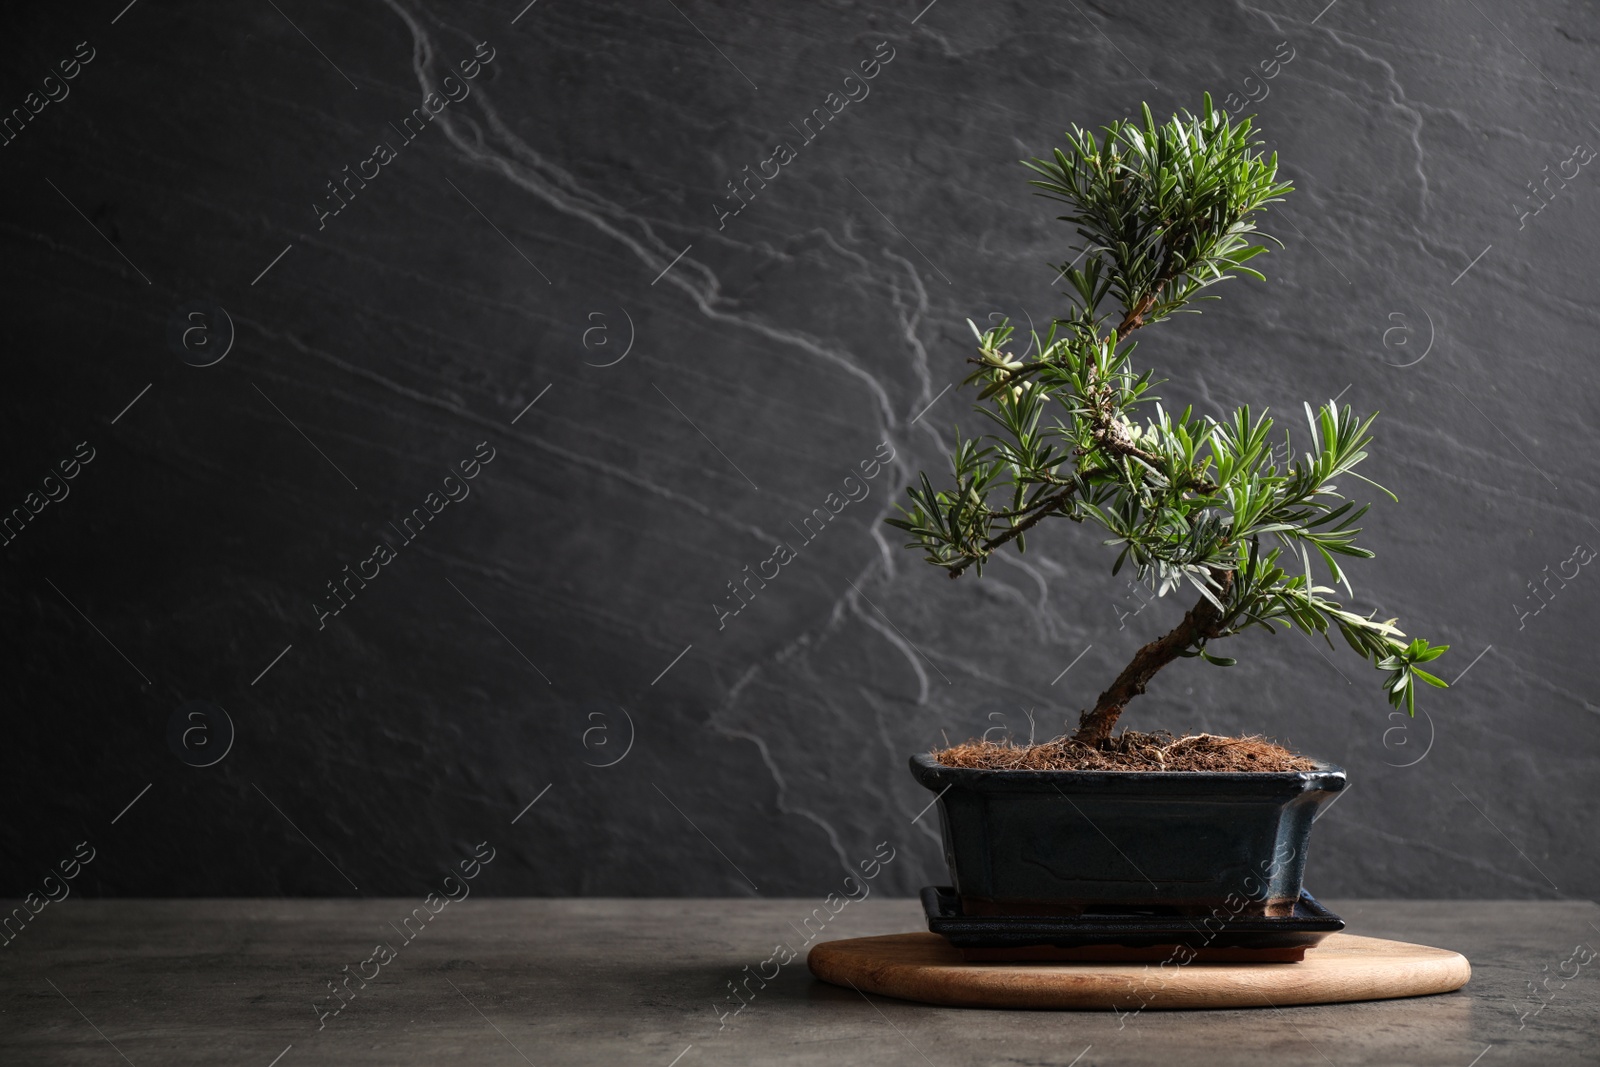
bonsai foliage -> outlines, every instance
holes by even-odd
[[[1118,552],[1111,573],[1127,566],[1160,596],[1187,585],[1199,597],[1174,629],[1143,647],[1081,719],[1074,740],[1101,746],[1126,705],[1163,666],[1183,656],[1225,666],[1235,661],[1213,654],[1213,643],[1254,626],[1294,628],[1330,642],[1333,630],[1382,673],[1390,702],[1413,713],[1417,684],[1446,685],[1421,667],[1448,648],[1406,638],[1394,623],[1348,610],[1336,599],[1337,587],[1354,596],[1340,559],[1373,555],[1355,542],[1366,507],[1344,499],[1338,486],[1359,476],[1373,422],[1331,402],[1307,413],[1304,451],[1295,459],[1287,431],[1278,455],[1271,418],[1243,406],[1224,420],[1166,409],[1152,395],[1152,373],[1133,364],[1135,332],[1213,296],[1202,291],[1234,275],[1264,276],[1245,264],[1267,249],[1256,241],[1255,215],[1292,189],[1277,179],[1277,155],[1264,156],[1247,120],[1233,120],[1206,96],[1202,114],[1183,112],[1158,127],[1146,105],[1142,122],[1115,122],[1100,135],[1074,127],[1052,159],[1027,161],[1044,196],[1068,205],[1064,216],[1085,242],[1079,264],[1062,267],[1072,307],[1041,336],[1033,331],[1018,353],[1010,323],[981,332],[968,384],[979,389],[977,409],[995,428],[976,439],[956,438],[952,488],[935,490],[925,473],[908,491],[912,507],[888,522],[911,535],[910,544],[954,578],[1011,542],[1024,552],[1028,531],[1050,517],[1101,526]]]

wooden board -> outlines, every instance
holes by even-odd
[[[1132,1011],[1298,1005],[1409,997],[1454,991],[1466,984],[1472,972],[1466,957],[1449,950],[1347,934],[1331,934],[1299,963],[1191,963],[1185,966],[1138,963],[969,963],[939,935],[921,932],[823,942],[811,948],[807,962],[815,977],[834,984],[901,999],[958,1007]]]

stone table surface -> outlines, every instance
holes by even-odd
[[[1294,1008],[1128,1014],[1016,1012],[937,1008],[864,995],[815,981],[797,957],[722,1026],[730,983],[761,967],[781,941],[804,952],[804,942],[923,928],[915,900],[874,898],[845,903],[835,915],[812,899],[470,899],[446,903],[407,940],[401,929],[416,900],[70,900],[45,907],[0,953],[0,1063],[9,1065],[331,1064],[706,1065],[871,1063],[876,1065],[1101,1064],[1411,1064],[1600,1064],[1600,960],[1579,964],[1600,941],[1600,906],[1586,901],[1328,901],[1353,932],[1460,950],[1473,962],[1473,980],[1459,993],[1405,1000]],[[359,971],[373,975],[337,1013],[327,984]],[[1543,1010],[1531,1015],[1530,981],[1549,989]],[[393,952],[383,963],[368,962],[380,940]]]

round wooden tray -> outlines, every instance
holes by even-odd
[[[1340,933],[1332,934],[1298,963],[1191,963],[1183,966],[1136,963],[969,963],[939,935],[921,932],[823,942],[811,948],[807,962],[813,974],[824,981],[886,996],[947,1006],[1047,1010],[1160,1010],[1320,1004],[1417,996],[1455,991],[1466,984],[1472,971],[1465,957],[1449,950]]]

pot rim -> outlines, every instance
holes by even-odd
[[[1168,785],[1178,792],[1215,792],[1219,786],[1248,786],[1272,792],[1328,791],[1338,793],[1346,787],[1347,777],[1343,766],[1308,756],[1317,765],[1309,771],[1161,771],[975,768],[952,767],[939,763],[931,753],[915,753],[910,758],[911,772],[920,784],[934,791],[959,786],[985,791],[1032,791],[1036,788],[1069,785],[1096,786],[1129,786]]]

